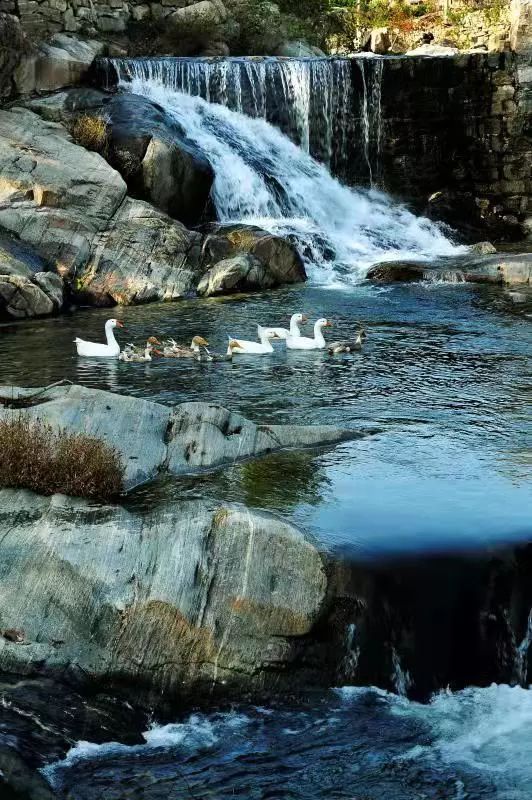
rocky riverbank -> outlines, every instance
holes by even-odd
[[[130,95],[127,104],[132,116],[127,114],[113,140],[122,160],[117,166],[131,176],[131,157],[121,144],[124,136],[135,151],[143,175],[149,175],[146,192],[134,185],[137,197],[132,197],[121,174],[100,155],[76,144],[63,123],[51,121],[50,102],[34,106],[47,120],[27,108],[0,111],[0,159],[2,194],[0,209],[0,270],[5,277],[0,284],[1,312],[12,319],[56,313],[67,296],[69,304],[86,303],[100,306],[175,299],[194,293],[202,280],[202,295],[265,288],[306,279],[301,258],[291,244],[250,225],[215,226],[204,233],[187,229],[184,224],[145,200],[136,198],[142,195],[177,214],[179,204],[186,206],[198,222],[207,201],[212,178],[206,165],[191,154],[188,143],[168,145],[154,133],[149,137],[141,127],[148,122],[146,106],[156,113],[155,105]],[[94,94],[81,92],[54,98],[54,108],[68,107],[83,109],[94,103]],[[132,133],[134,100],[138,111],[146,112]],[[200,200],[199,163],[208,181]],[[193,191],[186,192],[189,182],[195,186],[196,205],[192,204]],[[123,97],[116,114],[123,113]],[[157,177],[165,174],[164,184]]]

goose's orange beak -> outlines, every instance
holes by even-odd
[[[327,320],[325,324],[325,327],[333,327],[333,325],[331,321]]]
[[[123,321],[119,320],[116,320],[116,325],[117,327],[124,328],[124,324]]]
[[[302,322],[307,322],[308,320],[308,315],[306,314],[302,314]]]

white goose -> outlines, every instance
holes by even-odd
[[[108,319],[105,325],[106,344],[95,343],[87,341],[77,337],[74,341],[76,345],[78,356],[95,357],[118,358],[120,351],[120,346],[116,340],[113,332],[115,327],[124,327],[123,322],[117,319]]]
[[[236,353],[257,355],[270,354],[274,352],[270,339],[277,338],[273,330],[266,329],[262,329],[259,333],[260,342],[242,340],[229,337],[229,342],[227,351],[227,355],[231,356]]]
[[[288,349],[307,350],[323,349],[327,346],[322,331],[323,328],[328,327],[332,327],[332,323],[328,320],[324,318],[319,318],[314,326],[314,337],[295,337],[289,336],[286,340],[286,345]]]
[[[286,340],[289,336],[294,337],[300,337],[301,335],[300,325],[308,320],[307,314],[295,313],[290,317],[290,328],[288,329],[280,327],[268,327],[264,328],[258,324],[258,335],[261,336],[261,331],[265,330],[273,332],[276,338]]]

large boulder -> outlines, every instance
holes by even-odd
[[[286,239],[251,225],[213,223],[202,227],[205,237],[202,250],[202,262],[207,275],[200,285],[202,292],[208,293],[211,283],[216,292],[224,273],[232,273],[233,277],[239,268],[243,277],[242,288],[269,288],[280,285],[300,282],[307,279],[302,259],[294,245]],[[218,267],[219,263],[243,255],[253,257],[245,262],[239,260],[240,267],[225,263]],[[234,278],[228,278],[230,283]]]
[[[194,26],[213,27],[222,23],[227,19],[227,10],[221,0],[200,0],[178,8],[167,17],[166,24],[171,27],[173,26],[177,27],[179,31],[183,30],[188,26]]]
[[[94,305],[105,306],[117,304],[129,305],[155,301],[175,300],[193,292],[200,276],[199,259],[201,240],[200,234],[188,230],[179,222],[170,218],[147,203],[127,197],[113,218],[106,231],[94,237],[89,258],[86,263],[75,271],[72,280],[72,292],[77,299]]]
[[[233,257],[219,261],[204,274],[197,287],[198,294],[205,296],[255,291],[276,286],[277,282],[276,278],[269,273],[268,265],[249,254],[239,254]]]
[[[95,231],[103,229],[125,197],[126,185],[118,173],[114,170],[96,153],[88,151],[74,144],[64,127],[55,123],[45,121],[27,109],[15,108],[10,111],[0,111],[0,195],[3,201],[0,210],[0,224],[20,235],[29,218],[41,209],[60,210],[74,216],[82,215],[85,228]],[[18,201],[22,201],[23,221],[19,230],[11,228],[7,221],[11,205]]]
[[[130,192],[135,196],[151,202],[157,207],[187,225],[195,224],[200,221],[207,207],[214,176],[210,163],[196,145],[187,138],[182,128],[166,112],[163,108],[147,98],[129,93],[123,93],[107,99],[100,110],[85,110],[85,114],[99,114],[105,119],[107,134],[104,154],[110,164],[120,172],[126,181]]]
[[[73,385],[55,387],[38,396],[38,400],[32,405],[31,397],[35,390],[4,386],[0,388],[0,419],[12,413],[12,406],[19,408],[21,414],[40,420],[56,429],[63,429],[74,433],[81,432],[104,440],[121,453],[125,468],[124,486],[127,490],[154,478],[162,471],[180,474],[217,468],[240,460],[263,455],[285,448],[317,447],[335,444],[366,435],[365,431],[349,430],[328,426],[260,425],[224,408],[207,403],[184,403],[173,409],[146,400]]]
[[[0,637],[0,669],[11,672],[57,675],[71,674],[111,686],[115,680],[139,693],[143,685],[156,694],[183,695],[199,691],[263,690],[280,686],[297,688],[303,682],[325,683],[332,678],[323,667],[328,645],[317,626],[326,604],[327,581],[325,567],[319,552],[298,529],[276,517],[231,504],[214,509],[196,501],[168,505],[148,513],[132,513],[120,507],[97,507],[60,496],[45,498],[22,491],[3,490],[0,526],[0,602],[2,627],[23,630],[23,645]],[[32,590],[21,592],[21,581]]]
[[[201,235],[187,230],[183,225],[146,203],[126,196],[126,185],[120,175],[99,155],[75,144],[63,125],[45,120],[28,109],[17,108],[10,111],[0,111],[0,192],[3,201],[0,207],[0,225],[31,247],[68,282],[71,291],[78,300],[100,305],[175,299],[193,291],[204,269],[199,266]],[[68,112],[69,106],[81,103],[80,94],[73,94],[71,103],[63,96],[60,107]]]
[[[98,41],[77,39],[64,33],[56,33],[50,41],[41,43],[36,51],[24,58],[16,69],[14,76],[15,88],[18,94],[24,95],[36,92],[48,92],[75,85],[81,82],[86,75],[92,63],[97,56],[101,55],[104,49],[104,44]]]
[[[369,49],[374,53],[379,55],[383,55],[390,51],[392,44],[389,29],[385,27],[378,28],[371,29]]]

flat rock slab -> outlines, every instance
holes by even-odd
[[[0,636],[0,670],[21,674],[70,675],[111,685],[115,676],[137,693],[142,685],[172,693],[227,683],[252,689],[276,683],[290,665],[294,671],[284,679],[299,682],[307,653],[319,675],[322,661],[315,658],[316,639],[312,635],[326,602],[327,582],[325,567],[318,550],[298,529],[276,517],[231,504],[214,510],[197,501],[171,504],[148,514],[136,514],[117,506],[99,506],[58,495],[48,499],[25,491],[1,490],[0,495],[0,602],[2,627],[23,630],[24,641],[17,643]]]
[[[9,405],[19,407],[21,413],[43,421],[54,428],[101,438],[121,453],[125,467],[125,489],[130,489],[154,478],[161,472],[180,474],[215,468],[240,460],[260,456],[283,448],[316,447],[335,444],[363,436],[367,431],[348,430],[329,426],[259,425],[222,407],[203,402],[185,403],[172,408],[141,399],[75,385],[55,387],[35,396],[28,408],[21,402],[40,390],[0,385],[0,396],[8,404],[0,407],[0,418],[13,414]]]
[[[436,264],[414,261],[383,262],[372,266],[367,273],[367,279],[385,283],[398,282],[416,282],[424,280],[440,280],[444,282],[464,282],[506,285],[531,284],[532,276],[532,253],[509,254],[503,253],[469,253],[444,263]]]

